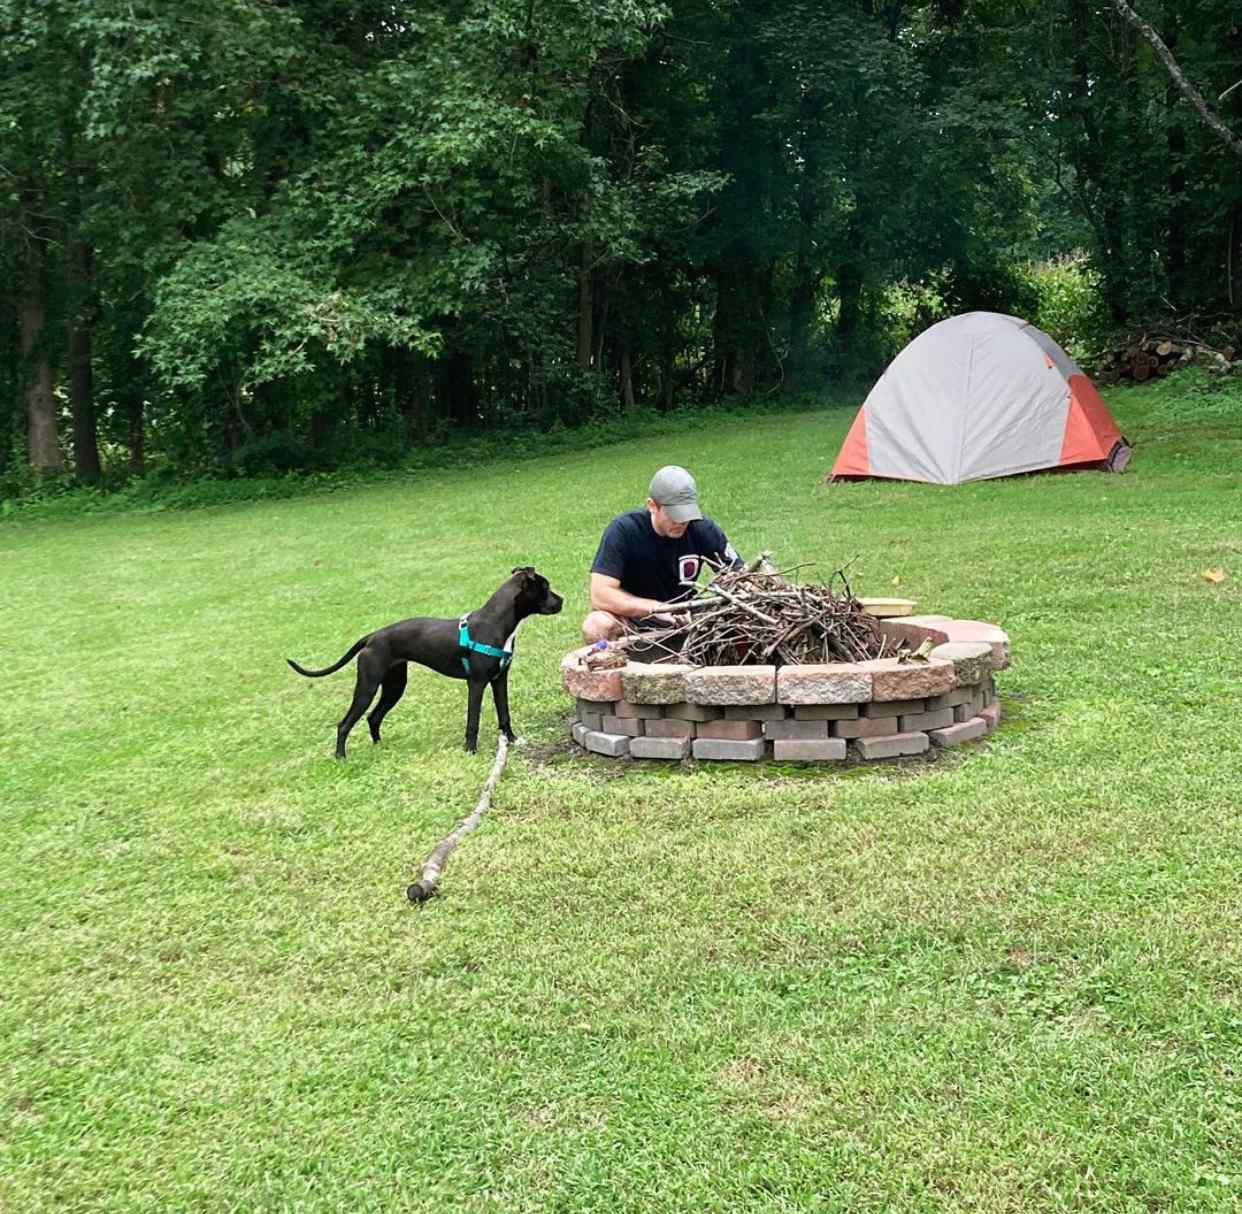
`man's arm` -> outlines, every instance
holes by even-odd
[[[637,618],[643,616],[665,614],[676,610],[675,606],[631,594],[621,588],[620,579],[592,571],[590,585],[590,605],[592,610],[604,611],[620,618]]]

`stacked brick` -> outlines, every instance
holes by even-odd
[[[853,757],[868,760],[916,754],[977,739],[997,728],[1001,714],[993,675],[1010,661],[1008,636],[994,625],[939,616],[908,617],[880,622],[886,633],[915,647],[930,638],[934,646],[927,661],[903,663],[894,658],[828,665],[707,667],[631,663],[614,670],[591,671],[578,663],[588,649],[572,651],[562,662],[563,684],[578,704],[570,732],[577,743],[592,753],[646,759],[763,760],[833,763]]]

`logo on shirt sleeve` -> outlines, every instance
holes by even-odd
[[[701,558],[697,555],[690,554],[681,556],[679,560],[679,580],[683,582],[691,582],[697,580],[701,565]]]

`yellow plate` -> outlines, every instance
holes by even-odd
[[[866,614],[883,618],[912,615],[917,601],[895,598],[860,598],[860,602]]]

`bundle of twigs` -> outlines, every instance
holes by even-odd
[[[666,629],[629,632],[619,644],[631,649],[640,647],[655,650],[657,658],[702,666],[761,664],[808,664],[863,661],[893,654],[896,646],[881,633],[876,619],[866,613],[850,589],[844,570],[837,570],[825,585],[796,585],[786,576],[796,569],[778,570],[765,553],[742,569],[719,571],[705,587],[689,584],[685,601],[677,604],[681,618]]]

